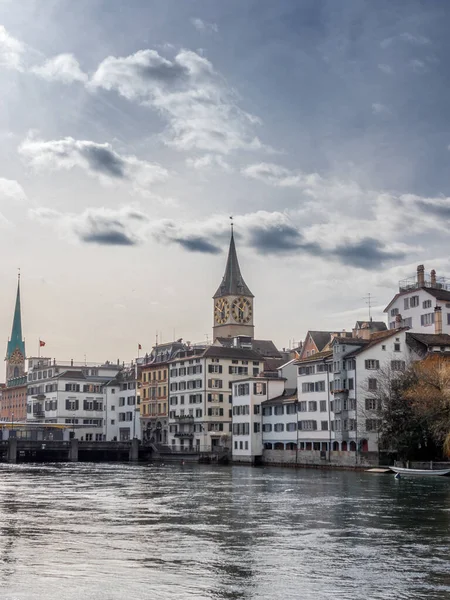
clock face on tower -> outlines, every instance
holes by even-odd
[[[218,324],[222,324],[226,323],[229,317],[230,311],[230,306],[227,300],[223,298],[219,298],[215,304],[215,308],[214,312],[215,320]]]
[[[234,300],[232,304],[232,313],[233,317],[236,322],[245,324],[250,322],[252,317],[252,307],[250,301],[246,298],[241,297]]]
[[[20,351],[16,349],[12,354],[9,360],[10,363],[13,364],[21,364],[23,361],[23,357]]]

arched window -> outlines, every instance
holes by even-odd
[[[347,451],[347,443],[348,442],[344,441],[342,443],[342,451]]]
[[[339,442],[335,441],[333,443],[333,451],[339,451]]]
[[[14,378],[19,377],[19,367],[15,366],[17,367],[14,367],[14,375],[13,373]]]
[[[349,450],[352,452],[355,452],[356,450],[356,443],[355,441],[351,441],[349,446]]]

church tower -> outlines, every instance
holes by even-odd
[[[21,308],[20,299],[20,276],[19,274],[15,308],[12,329],[11,337],[7,344],[6,363],[6,381],[18,377],[22,377],[25,373],[25,343],[22,337]]]
[[[241,274],[236,251],[232,225],[230,244],[227,262],[224,275],[221,283],[213,298],[214,300],[214,315],[213,338],[215,340],[220,337],[227,338],[242,336],[254,337],[253,308],[253,301],[254,297],[244,280]]]

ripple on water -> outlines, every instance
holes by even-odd
[[[409,599],[445,600],[450,594],[450,563],[449,536],[450,484],[444,481],[396,482],[392,477],[376,477],[362,473],[299,471],[276,469],[224,468],[196,465],[174,465],[70,464],[66,465],[0,465],[0,589],[5,600],[45,600],[49,598],[110,600],[158,598],[194,599],[329,600],[374,600]]]

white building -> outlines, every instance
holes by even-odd
[[[138,386],[136,378],[136,369],[133,364],[131,367],[122,370],[109,382],[103,388],[105,400],[104,429],[104,438],[108,441],[127,441],[134,438],[142,439],[141,433],[140,408],[140,399]]]
[[[105,437],[105,397],[103,389],[104,384],[111,380],[120,371],[120,366],[107,362],[103,364],[92,364],[56,361],[49,358],[30,358],[28,362],[27,415],[27,420],[34,422],[53,423],[60,423],[74,426],[71,436],[88,441],[102,441]]]
[[[260,354],[250,349],[236,347],[230,348],[213,345],[207,348],[197,348],[179,353],[175,359],[169,363],[169,445],[176,450],[196,448],[202,450],[220,446],[230,447],[232,418],[232,383],[247,375],[256,376],[263,370],[263,359]]]
[[[416,277],[404,280],[399,282],[399,291],[384,310],[388,316],[389,328],[393,329],[399,326],[409,327],[412,332],[432,333],[450,333],[450,282],[443,277],[437,278],[435,270],[431,271],[429,275],[425,273],[423,265],[418,265]],[[435,306],[440,307],[440,316],[435,324]]]
[[[261,458],[263,453],[263,435],[262,431],[263,423],[263,406],[273,398],[282,395],[286,379],[271,377],[249,377],[238,380],[233,384],[232,413],[233,424],[232,451],[233,461],[252,463],[258,462]]]

